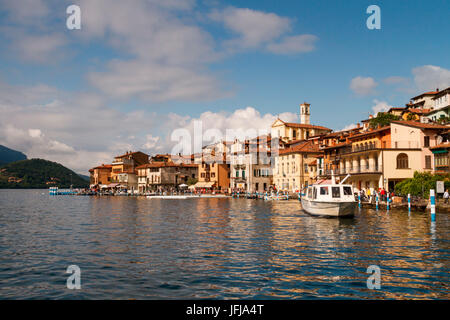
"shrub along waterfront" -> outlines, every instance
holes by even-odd
[[[398,195],[406,196],[411,193],[411,196],[420,197],[425,199],[429,198],[430,189],[436,189],[436,181],[444,181],[445,190],[446,189],[450,188],[450,174],[441,175],[439,174],[433,174],[426,172],[418,172],[416,171],[413,178],[407,179],[395,185],[395,193]]]

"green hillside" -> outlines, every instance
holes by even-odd
[[[62,188],[66,188],[70,187],[71,181],[74,188],[83,187],[88,187],[89,182],[80,177],[78,174],[58,163],[40,159],[32,159],[28,160],[22,160],[7,164],[0,167],[0,188],[47,188],[52,186],[56,186]]]
[[[27,159],[26,155],[21,152],[8,148],[2,145],[0,145],[0,166],[9,163],[21,160],[23,160]]]

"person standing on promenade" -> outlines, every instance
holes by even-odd
[[[448,203],[449,195],[448,189],[446,189],[443,195],[444,201],[445,205],[446,204]]]

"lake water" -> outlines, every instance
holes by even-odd
[[[300,203],[296,200],[266,202],[262,200],[232,199],[204,199],[170,200],[122,197],[49,196],[47,190],[0,190],[0,299],[228,299],[387,299],[449,299],[450,214],[438,214],[433,224],[428,213],[362,210],[352,219],[332,219],[312,217],[302,212]],[[66,288],[67,266],[75,264],[81,268],[81,290],[71,290]],[[366,269],[371,265],[378,265],[381,271],[381,289],[368,289]]]

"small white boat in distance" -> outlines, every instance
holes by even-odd
[[[311,215],[334,217],[350,217],[354,216],[357,207],[357,203],[354,196],[352,185],[342,184],[347,178],[347,176],[340,184],[336,184],[332,173],[332,184],[314,184],[308,187],[305,195],[301,197],[301,203],[304,210]]]

